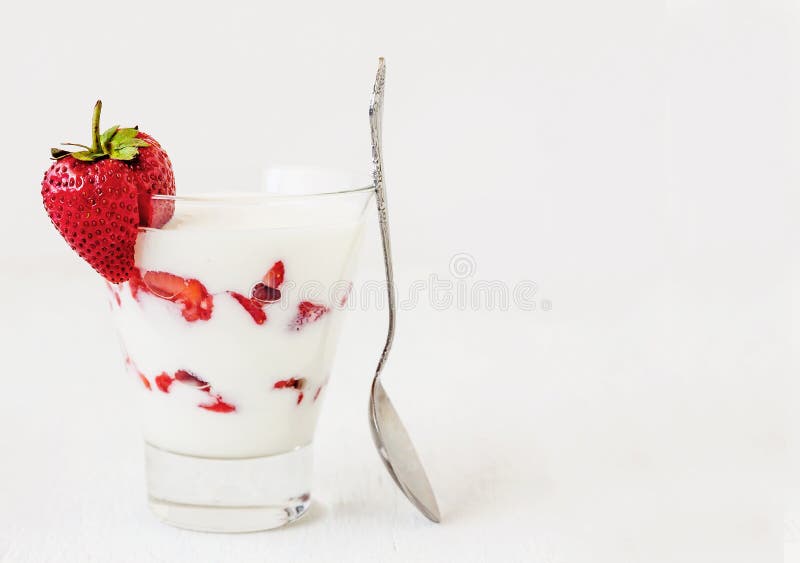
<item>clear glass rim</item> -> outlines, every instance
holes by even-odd
[[[267,192],[236,192],[227,194],[218,192],[205,194],[177,195],[151,194],[150,199],[160,201],[169,201],[177,203],[182,202],[192,204],[232,204],[247,205],[265,203],[299,201],[306,201],[316,199],[343,197],[349,195],[366,194],[375,190],[374,184],[360,187],[333,191],[298,194],[287,194]]]

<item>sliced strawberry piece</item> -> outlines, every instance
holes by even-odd
[[[298,331],[308,324],[316,321],[330,310],[328,307],[308,301],[302,301],[298,306],[298,313],[297,315],[290,325],[290,328]]]
[[[141,372],[133,361],[130,357],[126,355],[125,359],[125,363],[127,367],[138,375],[143,384],[148,390],[152,390],[151,384],[145,375]]]
[[[306,383],[306,378],[296,378],[292,377],[287,379],[277,381],[273,386],[274,389],[292,388],[297,390],[303,389]]]
[[[156,386],[164,393],[169,393],[171,385],[176,381],[196,388],[200,391],[207,394],[212,400],[212,403],[196,405],[201,408],[215,412],[225,413],[232,412],[236,410],[235,406],[223,400],[221,396],[216,394],[212,394],[210,384],[187,370],[177,370],[172,378],[165,371],[155,377]],[[151,389],[150,383],[144,375],[140,373],[138,374],[147,388]],[[131,360],[128,357],[125,362],[135,368]]]
[[[143,281],[150,293],[158,297],[169,300],[176,300],[178,295],[182,293],[186,288],[187,284],[185,279],[179,276],[164,272],[158,271],[149,271],[144,274]]]
[[[261,305],[254,299],[250,299],[239,293],[232,291],[227,292],[249,313],[255,322],[259,325],[263,324],[267,319],[266,313],[263,310]]]
[[[200,404],[198,406],[204,409],[214,412],[225,413],[233,412],[237,409],[235,406],[225,402],[220,397],[216,397],[216,399],[214,403],[207,405]]]
[[[262,280],[265,286],[272,288],[277,289],[281,286],[284,280],[285,269],[282,261],[276,261],[267,273],[263,276]]]
[[[131,295],[134,299],[138,299],[138,295],[139,291],[143,291],[148,292],[147,288],[144,284],[142,277],[141,272],[136,266],[132,270],[130,277],[128,281],[128,285]]]
[[[182,383],[194,386],[204,391],[208,392],[210,388],[210,384],[186,370],[179,370],[175,372],[174,379]]]
[[[182,305],[182,316],[189,322],[211,319],[213,307],[213,298],[202,283],[195,279],[186,279],[176,275],[160,271],[147,271],[143,277],[143,284],[139,286],[138,281],[130,283],[132,294],[144,288],[154,295],[161,298]]]
[[[141,373],[138,374],[143,384],[148,390],[152,390],[151,384],[145,375]]]
[[[179,297],[179,301],[183,306],[183,316],[187,321],[206,320],[210,319],[213,306],[213,298],[202,283],[195,279],[188,280],[186,289]]]
[[[306,378],[296,378],[292,377],[287,379],[276,381],[273,386],[273,389],[292,389],[297,391],[298,393],[296,404],[300,404],[304,397],[303,389],[305,388],[307,382]]]
[[[137,158],[130,162],[130,166],[138,191],[139,225],[145,227],[160,228],[170,220],[174,212],[174,199],[153,199],[152,195],[162,195],[171,196],[175,194],[175,182],[171,163],[167,154],[158,142],[152,136],[140,131],[135,136],[148,144],[149,148],[140,150]]]
[[[162,392],[167,393],[169,392],[169,389],[174,380],[165,372],[163,372],[157,376],[156,375],[155,381],[156,385]]]
[[[251,298],[255,301],[261,304],[267,304],[279,301],[281,297],[281,291],[278,289],[284,280],[285,270],[284,265],[282,261],[277,261],[263,277],[261,282],[255,284],[251,290]]]
[[[175,372],[174,379],[182,383],[190,385],[207,394],[212,398],[214,402],[209,404],[199,404],[198,406],[204,409],[220,413],[232,412],[236,410],[234,405],[226,402],[218,395],[211,393],[211,387],[209,383],[190,372],[186,370],[179,370]]]
[[[270,304],[279,301],[281,297],[281,290],[271,287],[259,282],[251,288],[251,298],[255,301],[261,304]]]

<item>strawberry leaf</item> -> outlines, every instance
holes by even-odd
[[[86,162],[92,162],[96,160],[99,156],[89,151],[80,151],[71,153],[72,156],[78,160]]]
[[[138,148],[129,146],[111,150],[110,158],[116,160],[131,160],[138,155]]]
[[[101,134],[100,139],[100,146],[105,147],[107,143],[111,141],[111,140],[115,135],[119,129],[119,125],[114,125]]]
[[[67,156],[71,153],[70,152],[63,149],[55,148],[51,148],[50,150],[51,154],[51,158],[55,160],[58,160]]]
[[[60,144],[67,146],[75,146],[80,147],[86,150],[91,150],[91,147],[81,144],[75,143],[65,142]]]
[[[123,143],[119,145],[120,148],[129,146],[136,147],[148,147],[151,145],[144,140],[139,138],[135,138],[130,141]]]
[[[118,129],[112,140],[112,143],[118,146],[125,144],[134,138],[135,138],[138,133],[138,130],[134,128],[121,128],[123,129]]]
[[[74,152],[63,149],[51,149],[51,158],[57,160],[71,154],[79,161],[92,162],[108,157],[112,159],[128,161],[133,159],[138,155],[140,147],[150,147],[149,143],[142,139],[137,138],[138,126],[134,127],[120,128],[119,124],[110,127],[101,134],[99,130],[100,113],[102,105],[98,99],[93,112],[92,121],[92,147],[71,143],[61,143],[76,146],[86,150]]]

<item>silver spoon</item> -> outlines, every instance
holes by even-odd
[[[380,381],[380,376],[391,348],[395,332],[396,300],[387,213],[387,203],[384,184],[382,154],[382,117],[385,76],[385,62],[381,56],[369,109],[372,147],[373,175],[383,249],[389,309],[389,319],[387,339],[372,383],[369,410],[371,433],[378,452],[387,470],[407,498],[430,520],[437,523],[442,520],[434,493],[409,436]]]

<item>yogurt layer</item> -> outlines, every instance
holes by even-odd
[[[128,370],[139,380],[145,440],[152,445],[175,453],[208,457],[239,458],[279,454],[310,443],[327,385],[364,222],[362,216],[368,194],[357,201],[334,200],[310,206],[290,199],[279,205],[256,203],[176,205],[174,218],[161,229],[146,229],[139,233],[136,246],[137,278],[111,288],[113,313],[124,348]]]

